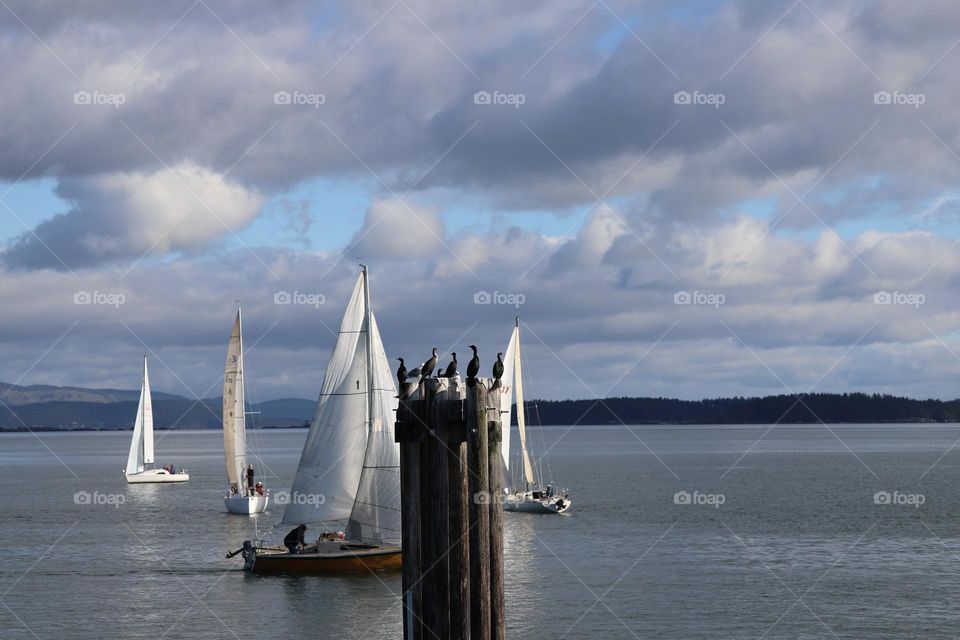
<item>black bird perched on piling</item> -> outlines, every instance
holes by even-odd
[[[438,377],[452,378],[456,376],[457,370],[457,360],[456,353],[452,351],[452,360],[448,366],[443,374]]]
[[[436,366],[438,359],[437,347],[432,348],[432,357],[423,363],[420,368],[421,370],[421,376],[420,381],[422,382],[430,376]]]
[[[407,377],[407,370],[403,358],[396,358],[400,361],[400,365],[396,373],[399,384],[402,389]]]
[[[502,359],[503,353],[498,351],[497,360],[494,364],[492,370],[494,381],[491,389],[498,389],[501,385],[501,379],[504,372],[504,364]]]
[[[467,381],[469,386],[473,386],[476,382],[476,377],[479,371],[480,363],[477,351],[477,347],[474,345],[469,345],[469,347],[473,352],[473,356],[467,367]],[[474,384],[470,384],[472,380]]]

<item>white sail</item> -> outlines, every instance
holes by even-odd
[[[520,338],[519,323],[514,329],[515,340],[510,341],[515,345],[513,358],[514,370],[514,388],[516,399],[518,430],[521,447],[521,454],[523,466],[524,477],[529,486],[536,482],[526,443],[526,429],[523,393]]]
[[[243,357],[241,311],[238,310],[230,337],[224,375],[223,406],[223,424],[225,455],[228,482],[241,491],[246,465],[245,399],[243,376]]]
[[[386,363],[378,333],[374,341],[373,372],[371,376],[367,353],[365,273],[358,278],[344,314],[337,340],[326,369],[314,417],[304,447],[283,518],[283,524],[324,523],[346,520],[353,510],[364,467],[368,436],[368,411],[375,425],[381,420],[392,441],[396,389],[390,376],[388,384],[382,380],[378,371]],[[368,392],[372,379],[374,383],[374,409],[370,413]],[[375,322],[370,322],[376,332]]]
[[[144,373],[141,404],[142,408],[143,422],[143,460],[145,465],[152,465],[154,462],[154,446],[152,401],[152,397],[148,373],[147,360],[146,355],[144,358]]]
[[[357,493],[347,526],[346,535],[351,540],[380,545],[399,545],[401,540],[399,446],[395,441],[394,431],[395,413],[398,404],[396,387],[374,315],[370,307],[369,283],[365,269],[362,276],[365,286],[365,305],[367,316],[364,326],[370,392],[367,397],[367,425],[368,433],[362,471]]]
[[[514,356],[519,335],[515,327],[503,357],[504,370],[501,377],[500,396],[500,409],[502,428],[501,452],[505,471],[503,475],[504,488],[509,488],[510,478],[509,471],[510,467],[511,425],[514,388]]]
[[[143,378],[137,413],[125,473],[134,474],[143,472],[146,464],[153,464],[153,425],[152,406],[146,357],[145,355]]]

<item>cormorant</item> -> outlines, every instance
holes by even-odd
[[[477,351],[477,347],[474,345],[469,345],[469,347],[473,352],[473,356],[467,367],[467,377],[468,383],[471,379],[475,382],[478,371],[479,373],[480,362]]]
[[[504,366],[502,358],[502,352],[498,352],[496,361],[493,366],[492,372],[494,379],[491,389],[498,389],[501,385],[501,379],[504,372]]]
[[[396,358],[401,363],[396,373],[399,384],[401,388],[404,384],[406,380],[407,376],[407,370],[403,358]]]
[[[452,361],[447,367],[444,373],[439,377],[452,378],[456,376],[457,370],[457,360],[456,353],[452,351]]]
[[[420,380],[421,382],[430,377],[431,374],[436,366],[438,359],[438,354],[437,349],[435,346],[432,350],[432,357],[422,364],[420,368],[421,370],[421,376]]]

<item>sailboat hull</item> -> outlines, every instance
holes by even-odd
[[[554,497],[538,499],[528,493],[526,494],[516,494],[508,496],[504,502],[504,509],[507,511],[546,514],[558,514],[566,512],[572,506],[572,501],[567,498]]]
[[[266,510],[269,500],[269,495],[244,496],[236,495],[224,497],[224,501],[226,508],[229,513],[243,515],[252,515],[262,513]]]
[[[318,574],[335,574],[370,571],[393,571],[402,569],[402,553],[400,547],[377,547],[357,546],[341,543],[324,543],[307,548],[301,553],[290,553],[284,548],[261,548],[252,550],[246,558],[245,569],[258,574],[283,573]]]
[[[134,474],[126,474],[126,479],[129,484],[150,483],[173,483],[189,481],[190,476],[186,473],[176,473],[172,474],[163,469],[153,469]]]

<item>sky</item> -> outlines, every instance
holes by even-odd
[[[17,383],[137,388],[142,354],[150,355],[153,388],[196,398],[220,395],[227,339],[238,300],[244,309],[249,398],[315,397],[360,260],[370,267],[373,304],[389,355],[415,362],[477,344],[486,368],[506,345],[516,315],[523,325],[527,395],[548,399],[620,396],[710,397],[826,392],[892,393],[921,398],[955,398],[960,377],[960,321],[956,301],[960,232],[960,77],[960,5],[944,0],[910,4],[894,0],[581,1],[452,3],[422,2],[176,1],[137,6],[96,0],[80,4],[6,0],[0,14],[0,300],[0,380]],[[281,292],[298,293],[295,304],[276,304]]]

